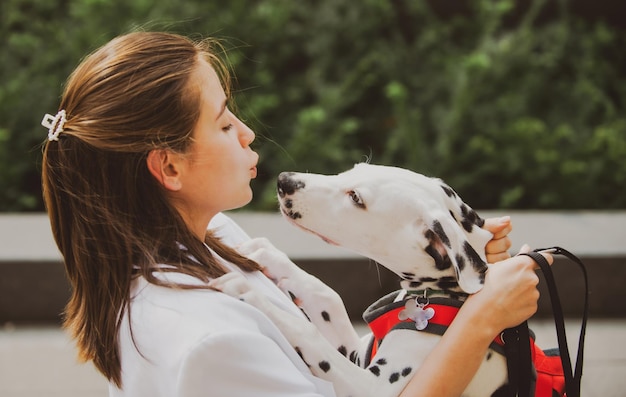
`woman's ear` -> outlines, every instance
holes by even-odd
[[[172,191],[179,191],[182,187],[182,182],[180,176],[180,169],[181,165],[179,156],[172,152],[164,149],[155,149],[150,151],[146,160],[148,169],[155,179],[166,189]]]

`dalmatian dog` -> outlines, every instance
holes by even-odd
[[[492,237],[491,233],[481,228],[484,222],[445,182],[400,168],[360,163],[348,171],[335,175],[282,172],[278,178],[278,195],[281,211],[286,219],[301,229],[319,236],[328,243],[344,247],[373,260],[400,276],[400,290],[382,298],[371,306],[363,317],[368,321],[380,322],[379,314],[393,307],[392,314],[400,323],[382,337],[371,333],[360,338],[354,329],[338,294],[318,279],[299,268],[265,239],[254,239],[241,247],[241,252],[266,267],[264,271],[302,310],[309,319],[294,316],[275,306],[250,286],[240,274],[229,273],[211,282],[213,287],[256,306],[274,321],[315,375],[333,382],[338,397],[359,396],[397,396],[417,369],[440,338],[441,332],[424,332],[436,317],[438,311],[446,308],[434,304],[439,300],[452,301],[459,308],[464,298],[482,288],[486,269],[485,245]],[[506,395],[507,371],[505,358],[494,344],[463,396],[493,396]]]

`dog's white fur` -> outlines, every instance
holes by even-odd
[[[449,293],[474,293],[481,289],[487,267],[484,248],[493,235],[480,227],[480,219],[443,181],[398,168],[358,163],[353,169],[337,175],[329,175],[282,173],[279,178],[279,198],[282,213],[295,225],[319,236],[329,243],[342,246],[372,259],[399,275],[404,290],[416,285],[438,289],[437,280],[447,279]],[[265,272],[304,310],[311,322],[292,316],[272,304],[253,288],[237,273],[230,273],[213,281],[212,285],[226,293],[249,302],[267,314],[281,330],[307,363],[315,375],[333,382],[338,397],[349,396],[397,396],[417,369],[440,338],[436,335],[409,330],[397,330],[387,334],[370,363],[362,363],[371,336],[360,339],[351,324],[340,297],[318,279],[299,268],[265,239],[253,239],[240,248],[241,252],[266,267]],[[505,358],[498,354],[488,354],[474,379],[466,390],[463,396],[488,396],[507,381]],[[451,279],[456,280],[458,286],[449,286]],[[448,267],[440,259],[448,259]]]

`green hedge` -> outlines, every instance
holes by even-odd
[[[559,209],[626,209],[626,33],[617,27],[573,14],[566,1],[534,1],[529,7],[513,1],[466,1],[460,10],[444,10],[437,1],[399,0],[336,0],[314,1],[274,0],[172,0],[155,2],[144,0],[3,0],[0,10],[0,211],[42,210],[39,183],[40,145],[47,133],[39,124],[44,113],[56,111],[64,79],[84,55],[118,34],[137,29],[157,29],[226,39],[235,75],[239,113],[257,132],[256,148],[263,158],[254,187],[257,194],[252,208],[274,210],[274,180],[283,169],[335,174],[360,161],[401,166],[446,179],[474,208]]]

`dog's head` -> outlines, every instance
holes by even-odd
[[[481,228],[484,221],[448,186],[439,179],[431,178],[405,169],[361,163],[350,170],[337,175],[324,175],[305,173],[280,173],[278,180],[278,193],[281,211],[285,217],[298,226],[321,237],[326,242],[344,247],[375,260],[406,280],[417,283],[424,280],[453,276],[462,290],[468,293],[474,293],[481,289],[487,268],[484,247],[493,235]]]

